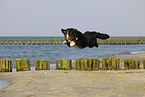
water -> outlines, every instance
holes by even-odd
[[[96,47],[92,48],[77,49],[72,47],[68,47],[67,45],[30,45],[1,45],[0,43],[0,59],[5,59],[12,60],[13,73],[14,72],[16,72],[15,66],[16,68],[15,61],[17,59],[28,59],[30,60],[31,70],[34,71],[35,69],[35,60],[49,60],[50,62],[50,66],[51,70],[54,70],[55,68],[55,60],[66,59],[70,59],[74,61],[75,59],[90,58],[99,58],[99,59],[103,57],[113,57],[127,55],[131,55],[145,53],[145,45],[100,45],[97,49]],[[0,37],[0,39],[50,39],[54,37],[52,37]],[[7,87],[7,86],[11,84],[6,81],[0,80],[0,89]],[[61,37],[56,37],[59,38],[63,38]]]
[[[12,83],[7,82],[9,81],[4,80],[0,80],[0,89],[1,89],[5,88],[11,84]]]
[[[15,60],[18,59],[29,59],[31,67],[34,67],[35,65],[35,60],[48,60],[50,61],[50,65],[51,69],[55,69],[55,60],[66,59],[70,59],[72,60],[84,58],[94,58],[111,57],[126,55],[129,55],[145,53],[145,45],[100,45],[97,49],[96,47],[92,48],[77,49],[72,47],[69,47],[66,45],[61,44],[63,45],[29,45],[31,46],[26,45],[22,46],[24,45],[18,46],[20,45],[0,45],[0,59],[5,59],[12,60],[12,67],[15,68]]]

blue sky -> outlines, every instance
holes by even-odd
[[[62,28],[66,28],[70,27],[77,28],[79,31],[84,32],[89,30],[90,31],[97,31],[105,33],[107,33],[112,36],[145,36],[145,0],[0,0],[0,36],[63,36],[60,29]]]

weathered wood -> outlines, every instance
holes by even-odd
[[[46,43],[46,45],[49,45],[49,40],[47,38]]]
[[[32,41],[32,45],[35,45],[36,44],[34,38]]]
[[[108,58],[102,58],[102,70],[107,70],[108,68],[108,63],[107,62]]]
[[[140,69],[140,60],[135,60],[135,69]]]
[[[89,59],[81,59],[81,70],[88,70],[89,64]]]
[[[75,60],[75,69],[77,70],[81,70],[81,60]]]
[[[134,61],[135,60],[131,59],[129,61],[129,69],[134,69],[135,65],[134,67],[135,63],[134,65]]]
[[[30,71],[30,63],[29,59],[17,59],[16,62],[16,70],[19,71]]]
[[[0,72],[12,72],[12,60],[0,60]]]
[[[58,60],[56,60],[56,70],[59,70],[59,67]]]
[[[36,60],[36,68],[34,69],[39,70],[50,70],[49,61],[50,60]]]
[[[23,41],[23,45],[26,45],[26,43],[24,39]]]
[[[92,59],[92,68],[90,69],[95,70],[99,70],[99,68],[100,60],[98,59]]]
[[[129,69],[129,60],[124,60],[124,70]]]
[[[60,70],[71,70],[72,68],[72,64],[71,60],[65,59],[61,59],[60,62]]]
[[[145,69],[145,58],[143,61],[143,69]]]
[[[140,69],[140,60],[128,59],[129,60],[124,60],[124,67],[125,71],[127,69]]]

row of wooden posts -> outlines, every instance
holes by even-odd
[[[3,45],[51,45],[56,44],[54,45],[61,44],[62,44],[64,40],[63,38],[61,39],[55,38],[57,39],[37,39],[39,40],[35,39],[22,39],[24,40],[20,39],[16,40],[18,39],[1,39],[1,40],[0,44]],[[145,44],[145,40],[115,40],[109,39],[111,40],[98,40],[98,44],[103,45],[134,45]]]
[[[76,60],[75,61],[75,69],[78,70],[100,70],[100,60],[98,59],[78,59]],[[118,58],[102,58],[102,70],[120,70],[120,59]],[[32,70],[30,68],[30,63],[29,59],[17,59],[16,62],[16,71],[28,71]],[[61,59],[60,62],[60,66],[58,60],[56,60],[56,70],[71,70],[72,68],[72,60],[65,59]],[[124,60],[124,70],[129,69],[140,69],[140,60],[128,59],[129,60]],[[0,72],[12,72],[12,60],[0,60]],[[35,69],[38,70],[50,70],[50,65],[49,60],[36,60],[36,64]],[[143,61],[143,69],[145,69],[145,58]]]
[[[18,39],[3,39],[5,40],[1,39],[1,45],[49,45],[58,44],[62,44],[64,40],[65,39],[49,39],[51,40],[47,39],[42,40],[44,39],[37,39],[39,40],[35,39],[22,39],[24,40],[20,39],[16,40]]]

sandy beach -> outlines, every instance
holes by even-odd
[[[4,89],[0,89],[0,97],[145,97],[145,70],[141,69],[139,70],[124,70],[112,71],[114,70],[106,71],[101,70],[97,71],[91,71],[71,70],[56,70],[36,71],[18,72],[4,73],[0,73],[0,80],[7,80],[12,84]],[[143,63],[143,61],[141,60],[145,59],[145,53],[143,54],[127,56],[122,56],[118,58],[120,58],[121,68],[123,65],[123,60],[126,59],[140,59],[141,61],[141,67]]]

